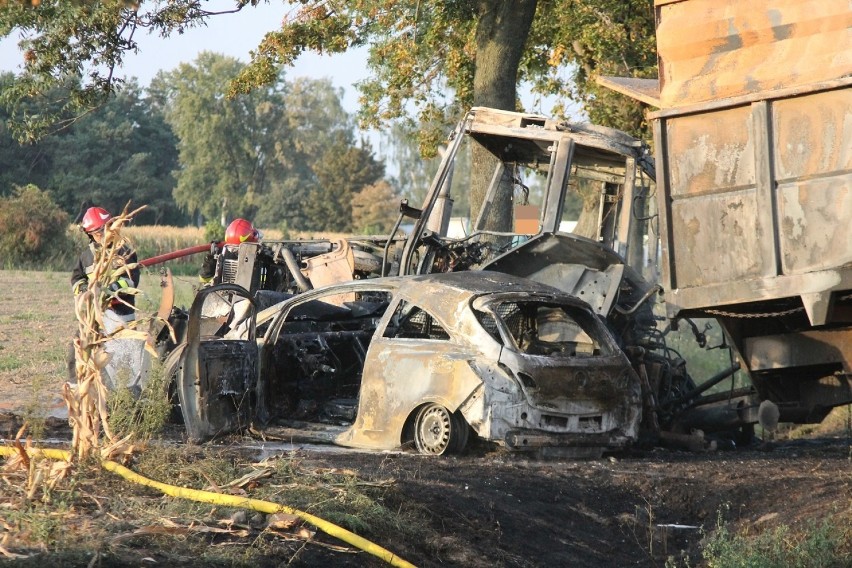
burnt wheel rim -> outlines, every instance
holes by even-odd
[[[415,441],[419,453],[438,455],[445,453],[449,448],[452,437],[453,424],[450,412],[444,407],[437,405],[429,405],[421,410],[417,418]]]

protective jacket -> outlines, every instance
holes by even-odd
[[[97,250],[95,243],[90,243],[89,247],[83,250],[80,254],[71,276],[72,291],[76,295],[88,289],[94,269],[94,261]],[[110,290],[117,291],[126,288],[134,288],[138,286],[140,275],[140,267],[135,267],[128,272],[122,272],[115,281],[110,284]],[[119,292],[117,296],[121,301],[112,302],[110,308],[118,315],[128,315],[134,313],[135,298],[134,294],[123,294]],[[135,264],[137,260],[136,252],[124,245],[118,252],[118,256],[122,258],[126,264]]]

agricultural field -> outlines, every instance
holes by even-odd
[[[64,407],[60,394],[61,385],[67,380],[66,354],[77,327],[70,284],[70,273],[3,270],[0,279],[10,292],[0,299],[0,384],[3,390],[0,399],[0,411],[9,411],[32,417],[37,424],[39,417],[63,414]],[[159,269],[153,269],[143,272],[137,304],[142,314],[155,314],[161,298]],[[176,305],[190,305],[198,282],[197,276],[189,275],[184,276],[176,275],[174,279],[176,291]]]
[[[847,566],[852,558],[852,408],[837,408],[823,425],[785,432],[778,441],[725,452],[692,453],[646,448],[594,461],[535,461],[491,447],[475,446],[465,455],[437,459],[403,452],[362,452],[237,436],[202,446],[183,444],[180,426],[169,425],[151,439],[140,441],[128,467],[154,480],[226,495],[262,499],[308,512],[354,532],[417,566],[730,566],[747,559],[754,566]],[[298,519],[168,497],[85,463],[53,488],[29,496],[20,474],[0,473],[0,552],[11,565],[113,566],[126,565],[210,566],[381,566],[384,562]],[[32,272],[0,270],[0,288],[8,292],[0,299],[0,434],[6,445],[26,419],[34,445],[67,445],[68,430],[59,391],[65,379],[65,350],[76,326],[66,272]],[[140,311],[153,314],[159,301],[157,269],[143,274]],[[196,279],[192,274],[177,277],[178,304],[188,305]]]

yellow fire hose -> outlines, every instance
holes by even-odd
[[[299,517],[329,535],[337,538],[363,551],[373,555],[393,566],[407,568],[413,568],[415,566],[380,546],[341,527],[311,514],[272,502],[169,485],[149,479],[113,461],[105,460],[100,463],[106,470],[111,471],[134,483],[154,488],[169,496],[225,506],[245,508],[268,514],[285,513]],[[64,450],[36,448],[31,450],[31,455],[66,461],[70,460],[70,452]],[[0,456],[12,456],[20,452],[16,448],[0,446]]]

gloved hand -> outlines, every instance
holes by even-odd
[[[200,270],[199,271],[199,277],[205,280],[208,280],[213,278],[215,274],[217,262],[217,259],[215,255],[209,252],[205,257]]]
[[[88,290],[88,282],[85,280],[80,280],[75,283],[73,287],[73,291],[75,296],[83,293]]]

